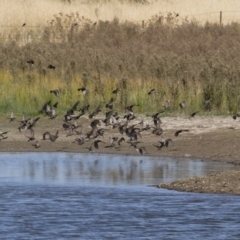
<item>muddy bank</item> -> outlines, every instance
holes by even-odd
[[[163,188],[171,190],[183,191],[190,192],[205,193],[226,194],[230,194],[239,195],[240,193],[240,170],[233,170],[229,171],[221,172],[203,176],[186,179],[158,185],[159,188]]]
[[[238,120],[234,121],[231,117],[197,117],[190,119],[183,117],[165,117],[161,119],[164,132],[163,136],[159,136],[152,134],[152,130],[143,131],[137,147],[139,148],[144,147],[146,150],[143,155],[176,157],[181,158],[201,159],[204,161],[220,161],[238,165],[240,164],[240,153],[239,149],[240,135],[240,123]],[[30,132],[26,131],[18,132],[19,121],[10,122],[1,120],[0,127],[0,131],[7,131],[7,138],[0,141],[0,152],[31,152],[35,151],[40,152],[89,152],[89,148],[94,140],[87,140],[83,145],[79,145],[75,140],[78,136],[75,134],[68,136],[68,132],[62,128],[63,119],[60,117],[52,121],[42,117],[34,129],[35,133],[35,141],[28,141]],[[240,171],[228,171],[195,178],[177,181],[172,183],[159,185],[158,187],[183,191],[213,193],[240,194]],[[117,129],[113,129],[110,127],[100,126],[104,128],[105,132],[98,149],[93,149],[90,153],[107,153],[127,155],[136,155],[140,154],[135,148],[128,143],[128,139],[125,134],[121,135]],[[54,142],[47,140],[43,140],[43,133],[47,131],[54,133],[59,130],[59,138]],[[110,147],[109,136],[120,137],[126,138],[119,146]],[[171,138],[173,143],[168,146],[160,149],[156,148],[162,138],[166,139]],[[83,127],[83,133],[86,133],[90,130],[88,118],[84,118],[79,120]],[[188,132],[183,132],[176,137],[174,134],[178,129],[188,129]],[[151,118],[144,118],[144,124],[152,124]],[[143,118],[141,117],[130,124],[137,124]],[[33,146],[37,140],[40,144],[39,149]]]

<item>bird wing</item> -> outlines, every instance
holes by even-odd
[[[174,135],[177,137],[182,131],[183,130],[177,130]]]

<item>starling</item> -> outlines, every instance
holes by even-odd
[[[60,91],[57,89],[53,89],[55,90],[51,90],[50,93],[52,93],[57,97],[61,96],[60,95]]]
[[[185,132],[189,132],[189,130],[187,129],[180,129],[182,130],[177,130],[174,135],[176,138],[180,133]]]
[[[33,66],[34,64],[34,60],[31,59],[26,61],[28,64]]]
[[[28,138],[28,142],[31,141],[35,140],[34,133],[34,131],[31,127],[30,130],[31,131],[30,136],[28,136],[24,135]]]
[[[197,112],[194,112],[191,114],[190,115],[191,118],[195,117],[195,115],[200,111],[195,111]]]
[[[54,65],[50,64],[50,66],[49,64],[47,68],[53,70],[55,70],[56,67]]]
[[[155,91],[155,89],[151,89],[148,93],[148,95],[150,95],[154,93]]]
[[[85,96],[87,92],[87,91],[86,87],[83,87],[79,88],[76,90],[81,91]]]

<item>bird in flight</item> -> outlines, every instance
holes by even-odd
[[[60,95],[60,91],[57,89],[53,89],[55,90],[50,90],[50,93],[52,93],[57,97],[61,96]]]
[[[5,136],[8,132],[8,131],[5,132],[0,132],[0,135],[1,139],[0,140],[7,139],[9,137]]]
[[[28,142],[31,141],[35,140],[34,133],[34,131],[31,127],[30,130],[30,136],[28,136],[24,135],[28,138]]]
[[[40,146],[39,142],[37,140],[35,144],[32,144],[32,146],[36,147],[34,148],[39,148]]]
[[[177,130],[174,134],[175,137],[177,137],[180,133],[185,132],[189,132],[189,130],[187,129],[179,129],[181,130]]]
[[[99,148],[99,144],[100,142],[104,143],[106,143],[100,140],[96,140],[90,145],[91,146],[86,148],[90,150],[88,151],[92,151],[94,146],[95,149],[97,149]]]
[[[114,91],[111,93],[116,94],[120,91],[122,90],[119,88],[115,88],[117,89],[113,90]]]
[[[15,120],[15,117],[13,111],[11,111],[10,113],[10,117],[9,120],[10,118],[9,122],[11,122]]]
[[[181,102],[180,101],[179,106],[182,110],[185,109],[186,105],[185,107],[185,102]]]
[[[54,65],[50,64],[49,66],[48,64],[48,68],[52,70],[54,70],[56,67]]]
[[[148,152],[147,151],[145,147],[141,147],[139,148],[134,144],[131,145],[135,148],[135,150],[141,154],[141,155],[145,155],[143,154]]]
[[[56,135],[54,135],[49,132],[45,132],[43,135],[43,140],[50,140],[51,142],[55,142],[58,137],[59,131],[57,130],[55,134]]]
[[[126,138],[122,137],[118,140],[118,145],[120,146],[122,141],[125,141],[125,139]]]
[[[190,118],[196,117],[195,116],[196,114],[200,112],[199,111],[195,111],[197,112],[194,112],[190,114]]]
[[[155,89],[151,89],[148,93],[148,95],[150,95],[154,93],[155,91]]]
[[[28,64],[33,66],[34,64],[34,60],[31,59],[26,61]]]
[[[87,92],[87,91],[86,87],[83,87],[79,88],[76,90],[81,91],[85,96]]]
[[[167,147],[168,147],[170,143],[173,143],[172,139],[166,139],[164,143],[164,146]]]

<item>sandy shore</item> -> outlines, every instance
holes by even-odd
[[[164,147],[159,150],[152,145],[157,145],[161,137],[152,134],[150,130],[142,132],[142,138],[139,138],[138,148],[144,146],[146,150],[145,155],[179,157],[203,159],[205,161],[222,161],[238,165],[240,162],[240,152],[239,148],[240,136],[240,120],[233,120],[231,116],[225,117],[204,117],[196,116],[195,118],[177,117],[165,117],[161,118],[164,132],[163,136],[165,139],[171,138],[174,144],[170,144],[168,148]],[[0,131],[8,131],[6,139],[0,141],[0,152],[30,152],[34,151],[45,152],[54,152],[58,151],[67,152],[88,152],[88,148],[93,141],[86,142],[82,145],[78,145],[74,140],[77,136],[75,135],[67,137],[68,131],[62,128],[63,118],[59,116],[55,120],[50,120],[45,117],[41,117],[35,128],[35,140],[29,142],[26,136],[30,136],[30,131],[26,131],[18,132],[19,121],[15,119],[12,123],[5,119],[1,119]],[[202,192],[240,194],[240,171],[229,171],[222,173],[183,180],[172,183],[159,185],[159,187],[184,191]],[[139,153],[126,142],[128,138],[124,135],[120,134],[117,128],[115,129],[102,125],[101,127],[105,129],[104,139],[100,139],[106,143],[100,143],[99,149],[94,149],[93,152],[103,153],[130,154],[134,155]],[[121,147],[106,147],[110,145],[109,140],[109,135],[119,137],[125,137],[126,141],[121,143]],[[54,142],[47,140],[42,140],[42,135],[46,130],[54,134],[57,129],[59,132],[59,138]],[[90,121],[84,116],[77,121],[84,126],[83,131],[85,133],[91,130],[89,125]],[[175,137],[174,134],[178,129],[188,129],[190,132],[184,132]],[[145,117],[143,123],[152,125],[152,119]],[[138,124],[143,118],[138,117],[138,119],[131,122],[131,124]],[[40,148],[35,148],[33,145],[37,139],[40,144]]]

